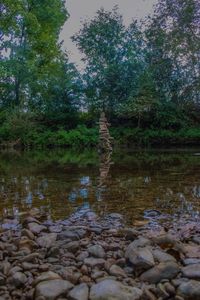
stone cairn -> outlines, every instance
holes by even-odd
[[[111,152],[112,152],[112,142],[113,138],[110,135],[108,127],[111,125],[108,122],[104,112],[102,112],[100,116],[99,123],[99,149],[100,153]]]

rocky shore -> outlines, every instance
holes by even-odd
[[[0,300],[18,299],[25,300],[52,300],[56,299],[63,300],[137,300],[142,299],[153,300],[160,299],[191,300],[200,299],[200,223],[189,218],[167,221],[152,227],[147,224],[133,227],[126,227],[123,223],[123,218],[118,214],[111,214],[103,218],[98,218],[92,211],[86,210],[80,215],[75,214],[66,220],[54,222],[45,216],[38,209],[33,209],[27,214],[17,219],[9,217],[2,221],[0,237]]]

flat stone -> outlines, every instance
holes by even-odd
[[[41,297],[41,299],[50,300],[54,300],[58,298],[60,296],[66,296],[67,293],[73,288],[73,284],[72,284],[68,281],[60,279],[54,279],[56,280],[52,280],[44,281],[40,282],[36,287],[35,292],[35,297],[34,299]]]
[[[143,273],[140,277],[140,278],[142,281],[146,281],[152,283],[157,283],[164,279],[171,279],[175,277],[178,273],[179,271],[179,267],[177,263],[173,262],[169,261],[171,262],[160,263],[154,267],[147,271]]]
[[[141,299],[142,294],[141,290],[135,287],[126,286],[121,283],[111,279],[105,279],[107,280],[103,280],[96,284],[91,287],[90,294],[90,300],[137,300]]]
[[[46,227],[37,223],[33,222],[34,223],[28,223],[28,229],[34,234],[38,234],[42,231],[45,231],[46,229]]]
[[[177,294],[184,298],[186,300],[199,300],[200,298],[200,281],[190,280],[188,282],[184,282],[179,285],[177,292]]]
[[[200,264],[193,264],[186,266],[181,269],[181,271],[184,277],[196,279],[200,279]]]
[[[89,289],[86,283],[82,283],[76,286],[69,292],[68,297],[69,300],[88,300],[89,293]]]
[[[90,257],[89,258],[85,258],[84,260],[84,264],[90,267],[100,266],[100,267],[104,266],[105,262],[105,260],[100,258],[96,258]]]
[[[171,255],[165,252],[158,249],[156,249],[152,251],[155,261],[156,259],[159,262],[163,262],[172,261],[176,262],[176,259]]]
[[[71,241],[75,241],[80,239],[79,234],[72,230],[64,230],[66,231],[61,231],[63,232],[59,233],[58,238],[62,240],[65,239],[70,239]]]
[[[64,248],[68,250],[68,251],[73,253],[77,252],[78,249],[79,251],[80,245],[78,241],[73,241],[71,242],[70,242],[64,245]]]
[[[52,247],[55,243],[57,238],[57,234],[55,233],[48,233],[43,235],[39,237],[38,237],[36,241],[39,246],[43,248],[48,248]]]
[[[98,245],[94,245],[88,248],[88,252],[93,256],[99,258],[104,258],[106,255],[104,250],[102,246]]]
[[[112,275],[118,277],[125,277],[127,276],[125,272],[122,268],[118,266],[113,264],[110,268],[109,271],[110,275]]]
[[[155,262],[153,256],[151,252],[148,248],[144,248],[138,247],[139,248],[131,247],[129,248],[128,248],[125,254],[125,256],[133,265],[137,270],[146,270],[154,266],[155,264]]]
[[[48,272],[44,272],[41,274],[34,280],[33,285],[34,286],[43,281],[59,279],[61,279],[61,278],[57,273],[50,271],[46,271]]]
[[[194,264],[200,264],[200,259],[198,258],[185,258],[187,259],[183,259],[183,264],[187,266],[187,265]]]

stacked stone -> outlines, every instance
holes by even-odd
[[[110,135],[108,127],[111,125],[108,122],[104,112],[102,112],[99,121],[99,145],[100,151],[104,152],[105,151],[111,151],[112,153],[112,142],[113,138]]]

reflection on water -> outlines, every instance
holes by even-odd
[[[73,153],[62,149],[62,151],[35,152],[17,153],[0,153],[0,214],[18,214],[32,207],[39,207],[47,212],[55,219],[65,218],[78,208],[91,208],[100,215],[110,212],[122,213],[131,222],[143,216],[145,209],[157,209],[164,213],[189,213],[197,216],[200,208],[200,156],[196,155],[194,151],[151,151],[124,153],[117,153],[112,156],[112,163],[110,156],[102,156],[100,160],[96,152]]]

